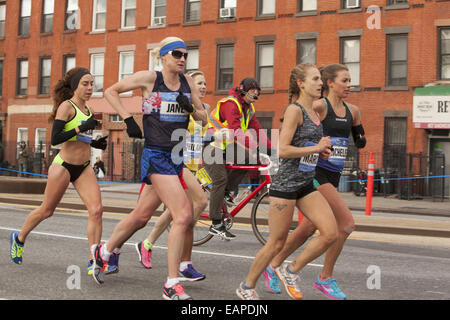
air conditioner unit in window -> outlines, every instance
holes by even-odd
[[[234,18],[236,14],[236,8],[234,7],[228,7],[226,8],[221,8],[219,13],[219,17],[222,18]]]
[[[153,20],[153,25],[159,26],[164,25],[165,25],[166,21],[166,17],[164,16],[160,16],[158,17],[154,17]]]
[[[346,0],[346,8],[359,8],[360,6],[360,0]]]

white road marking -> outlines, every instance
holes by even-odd
[[[201,254],[219,256],[223,256],[232,258],[249,259],[254,259],[254,256],[249,256],[232,254],[228,254],[221,252],[212,252],[200,250],[193,250],[192,252]],[[46,232],[33,231],[30,233],[47,236],[64,238],[78,240],[83,240],[88,241],[87,237],[76,236],[63,234],[52,233]],[[0,225],[0,230],[13,231],[21,231],[16,228],[2,227]],[[155,246],[153,247],[166,250],[169,249],[165,246]],[[308,264],[309,266],[318,267],[324,267],[320,264]],[[135,246],[135,243],[126,242],[124,245]],[[107,241],[102,239],[102,243]],[[290,260],[285,262],[291,262]]]

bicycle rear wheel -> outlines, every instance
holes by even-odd
[[[255,201],[252,208],[251,217],[251,222],[253,231],[257,239],[264,245],[267,241],[269,237],[269,230],[268,221],[270,205],[269,204],[269,193],[270,192],[266,191]],[[297,209],[293,209],[295,210],[289,232],[293,231],[298,225],[303,217]]]

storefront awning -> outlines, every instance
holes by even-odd
[[[415,128],[434,129],[450,129],[450,86],[445,86],[440,85],[436,86],[433,86],[421,88],[416,88],[414,92],[413,103],[413,123]]]

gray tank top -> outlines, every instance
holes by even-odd
[[[318,153],[299,158],[284,158],[280,159],[280,166],[278,172],[273,176],[270,188],[271,189],[282,192],[294,192],[305,186],[313,181],[315,174],[315,168],[319,157]],[[297,126],[295,133],[292,140],[291,145],[298,147],[305,147],[315,145],[321,140],[323,132],[322,124],[316,125],[311,119],[308,114],[301,105],[296,102],[293,103],[302,110],[303,116],[303,121],[302,125]]]

